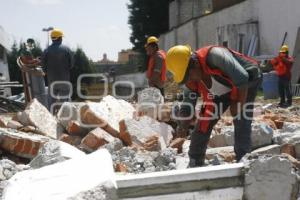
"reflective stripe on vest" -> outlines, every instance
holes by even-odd
[[[161,70],[161,80],[162,82],[166,81],[166,71],[167,73],[166,65],[166,54],[163,50],[160,50],[156,52],[163,58],[163,64]],[[147,77],[150,78],[153,76],[153,72],[155,65],[155,60],[154,56],[150,56],[149,60],[148,61]]]
[[[238,91],[232,80],[224,74],[221,70],[217,69],[214,69],[207,65],[207,62],[206,62],[208,54],[211,48],[216,47],[224,48],[226,47],[214,46],[207,46],[196,51],[199,62],[203,72],[209,76],[213,75],[222,77],[222,78],[228,82],[231,86],[230,98],[233,100],[236,100],[238,96]],[[204,105],[204,108],[201,114],[202,119],[198,121],[199,125],[199,131],[204,134],[208,132],[209,126],[210,120],[211,122],[212,113],[214,113],[213,99],[210,95],[209,92],[204,84],[204,83],[197,85],[197,90],[199,94],[201,92],[203,100]],[[257,64],[257,61],[244,55],[227,48],[231,53],[242,57],[247,60]],[[194,87],[195,89],[195,84]]]

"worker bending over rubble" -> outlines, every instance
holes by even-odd
[[[191,136],[191,142],[189,150],[189,156],[190,158],[189,167],[203,166],[205,159],[205,155],[209,139],[213,128],[220,118],[221,114],[225,112],[229,106],[233,118],[235,137],[235,141],[234,150],[238,161],[247,153],[251,151],[251,127],[253,112],[253,103],[255,99],[257,91],[262,79],[262,74],[256,61],[239,53],[225,47],[213,46],[206,46],[192,53],[190,46],[177,45],[171,48],[167,53],[166,60],[167,68],[173,75],[175,81],[179,84],[185,84],[189,89],[202,95],[203,102],[200,113],[197,116],[197,124]],[[176,133],[188,130],[190,120],[186,120],[186,118],[182,118]],[[185,112],[184,106],[179,112],[180,117],[185,117],[190,114]],[[193,109],[196,101],[191,101]]]
[[[147,39],[147,43],[145,45],[146,53],[148,56],[148,63],[147,74],[149,85],[150,87],[154,87],[158,88],[161,92],[161,93],[164,97],[164,83],[166,80],[166,67],[165,58],[166,56],[164,51],[163,50],[159,50],[158,43],[159,40],[156,37],[152,36]]]
[[[294,61],[292,57],[289,56],[289,49],[287,45],[283,45],[281,48],[277,57],[271,60],[271,64],[272,64],[275,71],[278,76],[279,80],[278,81],[278,89],[280,97],[280,103],[277,105],[280,107],[287,107],[292,105],[291,81],[291,69]]]

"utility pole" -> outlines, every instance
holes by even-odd
[[[43,28],[42,31],[46,32],[47,36],[47,48],[49,45],[49,31],[51,31],[55,28],[51,27],[47,27],[49,28]]]

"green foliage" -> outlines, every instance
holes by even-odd
[[[74,91],[75,95],[74,96],[76,97],[77,78],[82,74],[89,73],[93,73],[95,72],[94,67],[91,63],[92,63],[81,48],[77,48],[73,53],[74,57],[74,67],[71,71],[71,82],[74,87]],[[17,64],[17,59],[25,48],[24,43],[20,42],[21,43],[14,42],[10,52],[8,54],[8,63],[10,76],[10,80],[13,81],[17,81],[22,84],[23,82],[21,72],[19,67]],[[39,57],[41,56],[43,52],[39,44],[40,43],[36,43],[35,47],[31,50],[33,57]],[[23,92],[23,88],[12,88],[12,94],[14,95]],[[85,83],[89,83],[90,79],[83,79],[84,84]]]
[[[17,59],[19,55],[20,48],[16,42],[15,41],[11,49],[11,50],[8,54],[8,65],[10,77],[10,81],[17,81],[20,83],[22,83],[22,77],[20,69],[17,64]],[[23,90],[23,88],[12,88],[12,93],[13,95],[21,93]]]
[[[78,97],[77,92],[77,83],[78,77],[82,74],[86,74],[93,73],[95,72],[94,67],[89,59],[84,52],[79,46],[75,51],[74,54],[74,66],[72,70],[71,71],[71,82],[73,86],[73,99]],[[83,80],[82,78],[82,83],[87,83],[88,85],[91,81],[90,79],[84,78]]]
[[[130,0],[130,4],[128,5],[128,9],[130,14],[128,22],[132,30],[130,41],[134,45],[134,49],[144,53],[144,45],[148,36],[158,36],[162,33],[166,32],[168,30],[169,10],[168,8],[169,4],[169,0]]]

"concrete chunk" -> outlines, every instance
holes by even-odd
[[[30,159],[36,156],[41,146],[46,142],[50,140],[50,138],[43,136],[35,134],[22,132],[16,130],[10,129],[0,128],[0,148],[11,153],[18,156],[25,158],[30,158]]]
[[[43,146],[39,151],[37,156],[31,161],[29,165],[33,168],[40,168],[49,165],[64,161],[70,159],[75,158],[79,158],[84,157],[85,153],[70,145],[61,141],[59,141],[51,140],[43,145]]]
[[[235,159],[235,155],[233,146],[226,146],[228,147],[211,148],[207,149],[206,154],[206,159],[210,160],[214,158],[217,155],[221,157],[222,157],[223,160],[227,162],[233,162]]]
[[[160,110],[167,110],[162,107],[162,106],[164,103],[164,99],[159,89],[152,87],[151,87],[143,90],[138,93],[138,101],[136,109],[139,116],[148,116],[154,119],[159,119],[157,118],[163,119],[164,117],[162,116],[166,116],[169,114],[165,113],[164,114],[158,110],[162,109]],[[168,117],[164,118],[167,119],[167,118]]]
[[[19,121],[25,126],[29,125],[33,126],[37,128],[39,133],[46,136],[56,139],[59,133],[58,132],[58,124],[55,118],[37,99],[33,99],[27,106],[25,110],[21,113]]]
[[[119,122],[124,119],[132,119],[135,111],[134,107],[129,103],[123,100],[118,100],[111,96],[106,96],[103,100],[98,103],[89,102],[86,106],[80,108],[81,123],[86,126],[91,128],[95,128],[100,127],[115,137],[118,137],[119,133]]]
[[[23,127],[23,125],[17,121],[11,120],[7,123],[7,128],[15,129],[19,129]]]
[[[20,172],[15,175],[8,181],[8,185],[5,189],[2,199],[5,200],[19,199],[26,200],[58,200],[67,199],[75,196],[81,192],[85,192],[91,190],[95,187],[109,183],[113,187],[108,188],[113,191],[116,186],[114,178],[114,172],[111,157],[107,150],[99,150],[91,154],[78,158],[67,160],[63,162],[47,166],[37,169]],[[108,199],[116,199],[111,196],[107,196]]]
[[[297,176],[295,171],[292,166],[291,162],[282,156],[272,156],[274,157],[266,156],[260,156],[256,159],[250,160],[246,165],[244,193],[244,198],[248,200],[255,200],[259,199],[262,200],[277,199],[284,200],[297,199],[298,189],[298,185]]]
[[[271,145],[264,147],[259,148],[251,152],[252,153],[259,154],[261,154],[259,155],[264,154],[279,155],[280,153],[280,149],[281,149],[280,145],[276,144],[272,145]]]
[[[169,145],[171,140],[173,136],[172,134],[173,130],[172,127],[164,123],[161,123],[147,116],[144,116],[140,118],[136,120],[137,119],[129,119],[123,120],[120,124],[120,135],[121,139],[127,143],[129,145],[133,143],[134,143],[141,146],[145,146],[147,141],[151,138],[153,138],[157,137],[159,141],[159,145],[156,150],[164,149],[165,148]]]
[[[7,127],[8,122],[12,120],[13,116],[9,115],[0,115],[0,127],[4,128],[8,128]]]
[[[79,103],[73,104],[75,103],[64,102],[60,108],[60,109],[57,114],[57,118],[60,124],[61,124],[66,128],[69,122],[69,121],[76,120],[74,121],[79,120],[80,115],[79,114],[79,108],[83,106],[86,103]]]

